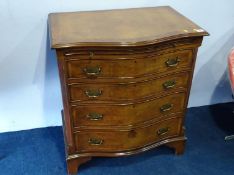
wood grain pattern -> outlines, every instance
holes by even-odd
[[[130,126],[138,123],[143,122],[150,120],[154,118],[159,118],[163,116],[167,117],[166,115],[173,113],[183,112],[186,94],[184,93],[178,93],[176,94],[168,95],[164,97],[153,99],[149,99],[146,101],[136,103],[118,104],[95,104],[89,105],[91,104],[82,105],[80,104],[72,107],[71,112],[72,110],[73,121],[74,127],[78,127],[91,126],[95,127],[100,126],[110,126],[113,128],[117,126]],[[86,116],[92,113],[97,113],[102,115],[104,117],[100,120],[91,120]],[[161,108],[168,103],[173,105],[170,110],[166,111],[161,111]]]
[[[171,39],[170,42],[166,41],[162,41],[159,46],[159,44],[154,44],[138,46],[137,47],[133,46],[112,46],[114,47],[101,46],[97,45],[95,46],[75,47],[61,48],[58,50],[62,51],[66,59],[71,59],[76,58],[81,56],[85,57],[90,56],[90,53],[93,53],[92,58],[96,58],[96,56],[101,55],[108,56],[108,55],[112,57],[125,55],[130,57],[133,55],[141,57],[145,55],[146,54],[164,54],[169,52],[173,52],[177,50],[191,49],[195,47],[199,47],[201,44],[201,37],[188,37],[190,38],[185,38]],[[101,57],[103,58],[107,58],[109,59],[111,57]]]
[[[54,13],[49,15],[49,23],[51,47],[56,48],[64,107],[63,120],[68,173],[76,173],[79,165],[89,160],[94,156],[105,156],[112,157],[130,155],[146,151],[162,145],[174,148],[177,155],[183,153],[186,139],[184,131],[184,118],[190,92],[197,51],[202,42],[203,36],[208,35],[207,32],[168,6],[167,7],[144,8],[90,12]]]
[[[95,83],[79,83],[69,84],[68,91],[70,95],[70,102],[83,101],[93,101],[97,100],[104,101],[113,101],[136,100],[144,97],[148,97],[152,96],[156,94],[166,93],[170,93],[172,91],[177,91],[186,90],[187,86],[188,86],[189,74],[188,72],[184,72],[180,73],[168,75],[160,78],[145,79],[144,81],[137,82],[121,83],[97,83],[95,80]],[[102,93],[99,97],[93,98],[89,97],[85,92],[88,90],[99,91]]]
[[[49,21],[51,33],[51,47],[54,48],[94,45],[107,46],[113,46],[118,45],[130,46],[143,45],[155,43],[173,38],[178,38],[192,36],[200,36],[207,35],[207,32],[197,25],[180,14],[170,7],[165,6],[165,7],[142,8],[115,10],[108,10],[91,12],[87,12],[53,13],[49,15]]]
[[[139,148],[167,138],[178,136],[180,131],[181,123],[181,118],[172,118],[149,126],[138,128],[133,129],[128,131],[123,131],[125,130],[107,132],[100,130],[90,130],[80,131],[75,133],[75,137],[77,148],[77,152],[111,152],[131,150]],[[91,143],[90,144],[90,139],[97,139],[102,141],[102,143],[96,145]]]
[[[172,148],[176,150],[175,151],[179,150],[183,150],[187,139],[183,134],[183,136],[179,136],[165,139],[162,140],[139,148],[131,150],[117,152],[91,152],[75,153],[68,156],[68,160],[79,159],[77,160],[81,159],[81,161],[85,158],[90,159],[90,156],[107,157],[115,157],[132,155],[141,153],[153,149],[162,145],[167,145]],[[72,167],[74,170],[74,166]],[[75,166],[76,169],[77,167],[78,166]],[[174,144],[175,143],[177,144]]]
[[[192,50],[182,50],[178,51],[161,55],[150,55],[148,54],[143,57],[137,58],[133,56],[128,56],[124,55],[120,56],[119,55],[115,56],[111,56],[99,55],[94,58],[89,59],[88,55],[82,59],[82,57],[77,57],[77,59],[73,59],[66,62],[67,64],[68,78],[83,78],[88,76],[84,71],[85,68],[95,68],[99,67],[101,70],[99,75],[96,76],[99,78],[114,78],[118,77],[125,78],[131,78],[143,76],[147,77],[147,75],[151,74],[167,72],[168,73],[185,70],[191,67],[192,59]],[[177,66],[169,66],[165,63],[169,60],[175,60],[179,58]],[[106,60],[105,57],[109,57]]]

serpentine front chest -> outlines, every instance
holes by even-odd
[[[132,9],[65,13],[54,13],[49,15],[49,22],[51,47],[56,49],[63,99],[63,124],[67,158],[68,174],[76,173],[79,165],[89,160],[94,156],[121,156],[139,153],[163,145],[174,148],[177,154],[183,153],[186,138],[184,132],[184,119],[188,101],[193,73],[196,58],[197,50],[207,32],[171,8],[167,6],[163,7],[141,8]]]

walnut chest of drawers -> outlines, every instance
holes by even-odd
[[[171,8],[167,7],[156,7],[154,8],[142,8],[119,10],[111,10],[91,12],[55,13],[49,15],[49,22],[51,46],[56,50],[61,83],[64,109],[63,113],[63,124],[67,158],[67,168],[69,174],[76,173],[79,165],[89,160],[94,156],[121,156],[139,153],[163,145],[174,148],[177,154],[183,153],[186,138],[184,132],[184,121],[195,63],[197,50],[207,32]]]

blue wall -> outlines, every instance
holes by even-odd
[[[208,0],[204,1],[194,0],[175,0],[171,1],[167,0],[136,0],[132,1],[116,0],[88,0],[84,1],[78,0],[42,0],[38,1],[34,0],[0,0],[0,34],[1,38],[0,57],[0,132],[19,130],[56,125],[61,125],[60,111],[62,107],[61,95],[55,55],[54,51],[48,50],[47,23],[47,19],[48,13],[54,12],[111,9],[137,7],[144,7],[164,5],[169,5],[171,6],[198,24],[209,32],[211,36],[205,38],[202,46],[199,51],[198,56],[190,99],[189,106],[200,106],[231,101],[231,93],[227,76],[226,71],[227,66],[226,61],[227,53],[234,45],[234,1],[225,0],[221,1],[217,0]]]

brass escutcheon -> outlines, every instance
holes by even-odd
[[[176,81],[174,80],[170,80],[165,82],[161,85],[163,85],[164,89],[168,89],[172,88],[176,85]]]
[[[158,135],[161,136],[167,133],[168,133],[169,129],[169,127],[164,127],[166,128],[160,128],[157,132]]]
[[[88,96],[90,98],[96,98],[102,95],[102,91],[100,90],[86,90],[85,92],[86,96]]]
[[[103,119],[103,115],[98,113],[92,112],[94,113],[90,113],[86,115],[87,119],[92,120],[98,121],[96,120],[102,120]]]
[[[90,138],[89,140],[89,144],[92,145],[97,145],[95,146],[102,145],[103,144],[103,140],[98,138]]]
[[[168,59],[165,63],[167,67],[175,67],[179,64],[180,60],[177,56],[176,58],[172,58]]]
[[[93,67],[87,67],[83,69],[83,71],[86,75],[87,77],[92,78],[96,78],[99,74],[100,76],[101,71],[101,67],[97,66]]]
[[[160,111],[163,112],[169,111],[173,108],[173,104],[169,103],[168,103],[166,104],[165,104],[160,107]]]

